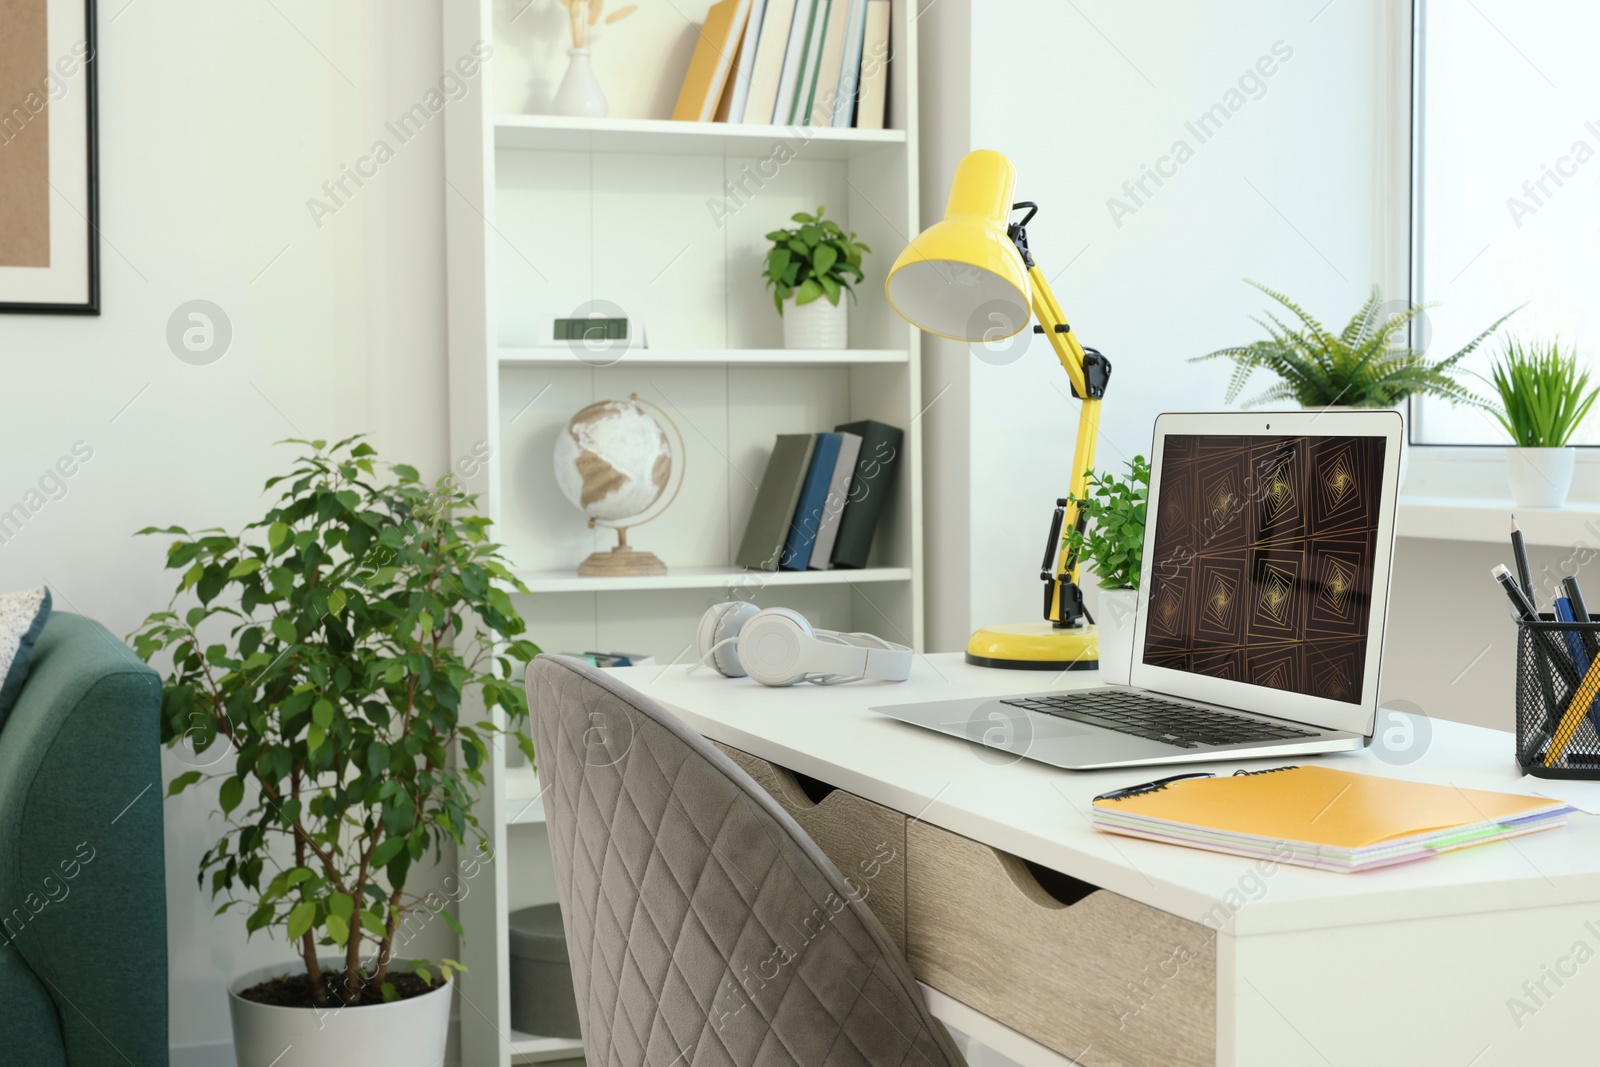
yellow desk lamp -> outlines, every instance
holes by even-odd
[[[1063,531],[1081,527],[1085,518],[1072,500],[1086,497],[1094,458],[1101,401],[1111,369],[1109,361],[1094,349],[1085,349],[1071,330],[1043,272],[1033,263],[1024,229],[1038,211],[1035,203],[1012,203],[1017,174],[1007,156],[982,149],[968,154],[956,168],[944,219],[925,230],[900,253],[886,280],[886,298],[901,316],[924,332],[967,343],[998,341],[1021,332],[1036,317],[1035,332],[1047,335],[1082,404],[1068,498],[1057,500],[1040,575],[1045,583],[1044,622],[986,627],[971,635],[965,657],[969,663],[1002,668],[1046,670],[1091,669],[1098,665],[1096,627],[1084,622],[1086,613],[1078,581],[1079,561]],[[1014,210],[1028,210],[1019,222],[1008,221]]]

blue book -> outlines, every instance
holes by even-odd
[[[780,559],[780,570],[807,571],[822,520],[830,485],[843,442],[840,433],[818,433],[812,457]]]

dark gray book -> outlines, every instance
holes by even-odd
[[[805,479],[809,469],[817,436],[813,434],[783,434],[777,436],[772,454],[768,461],[736,561],[737,565],[752,570],[777,571]]]
[[[832,559],[833,567],[860,569],[866,567],[872,544],[883,510],[891,494],[904,436],[902,430],[874,420],[864,420],[835,427],[837,432],[858,435],[862,441],[846,504],[841,516]]]

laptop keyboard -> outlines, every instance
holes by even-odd
[[[1116,691],[1111,692],[1029,696],[1005,700],[1001,703],[1184,748],[1256,743],[1315,736],[1314,732],[1279,723],[1267,722],[1217,710],[1198,708],[1139,693]]]

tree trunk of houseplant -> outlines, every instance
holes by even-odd
[[[245,973],[229,987],[229,1002],[237,1067],[349,1067],[354,1064],[380,1064],[384,1067],[444,1067],[453,985],[447,982],[419,996],[383,1004],[348,1007],[309,1008],[272,1006],[244,999],[238,993],[278,976],[304,974],[303,960]],[[344,960],[331,956],[320,961],[324,970],[339,974]]]
[[[1104,683],[1129,684],[1134,651],[1134,634],[1139,592],[1132,589],[1100,589],[1099,608],[1095,615],[1099,650],[1099,676]]]
[[[1560,507],[1566,502],[1574,471],[1575,449],[1568,447],[1542,448],[1512,447],[1507,449],[1508,475],[1513,498],[1518,507]]]
[[[848,311],[847,298],[842,296],[837,306],[831,303],[824,296],[803,305],[797,304],[795,296],[783,301],[783,319],[785,347],[791,349],[840,350],[848,347]]]

